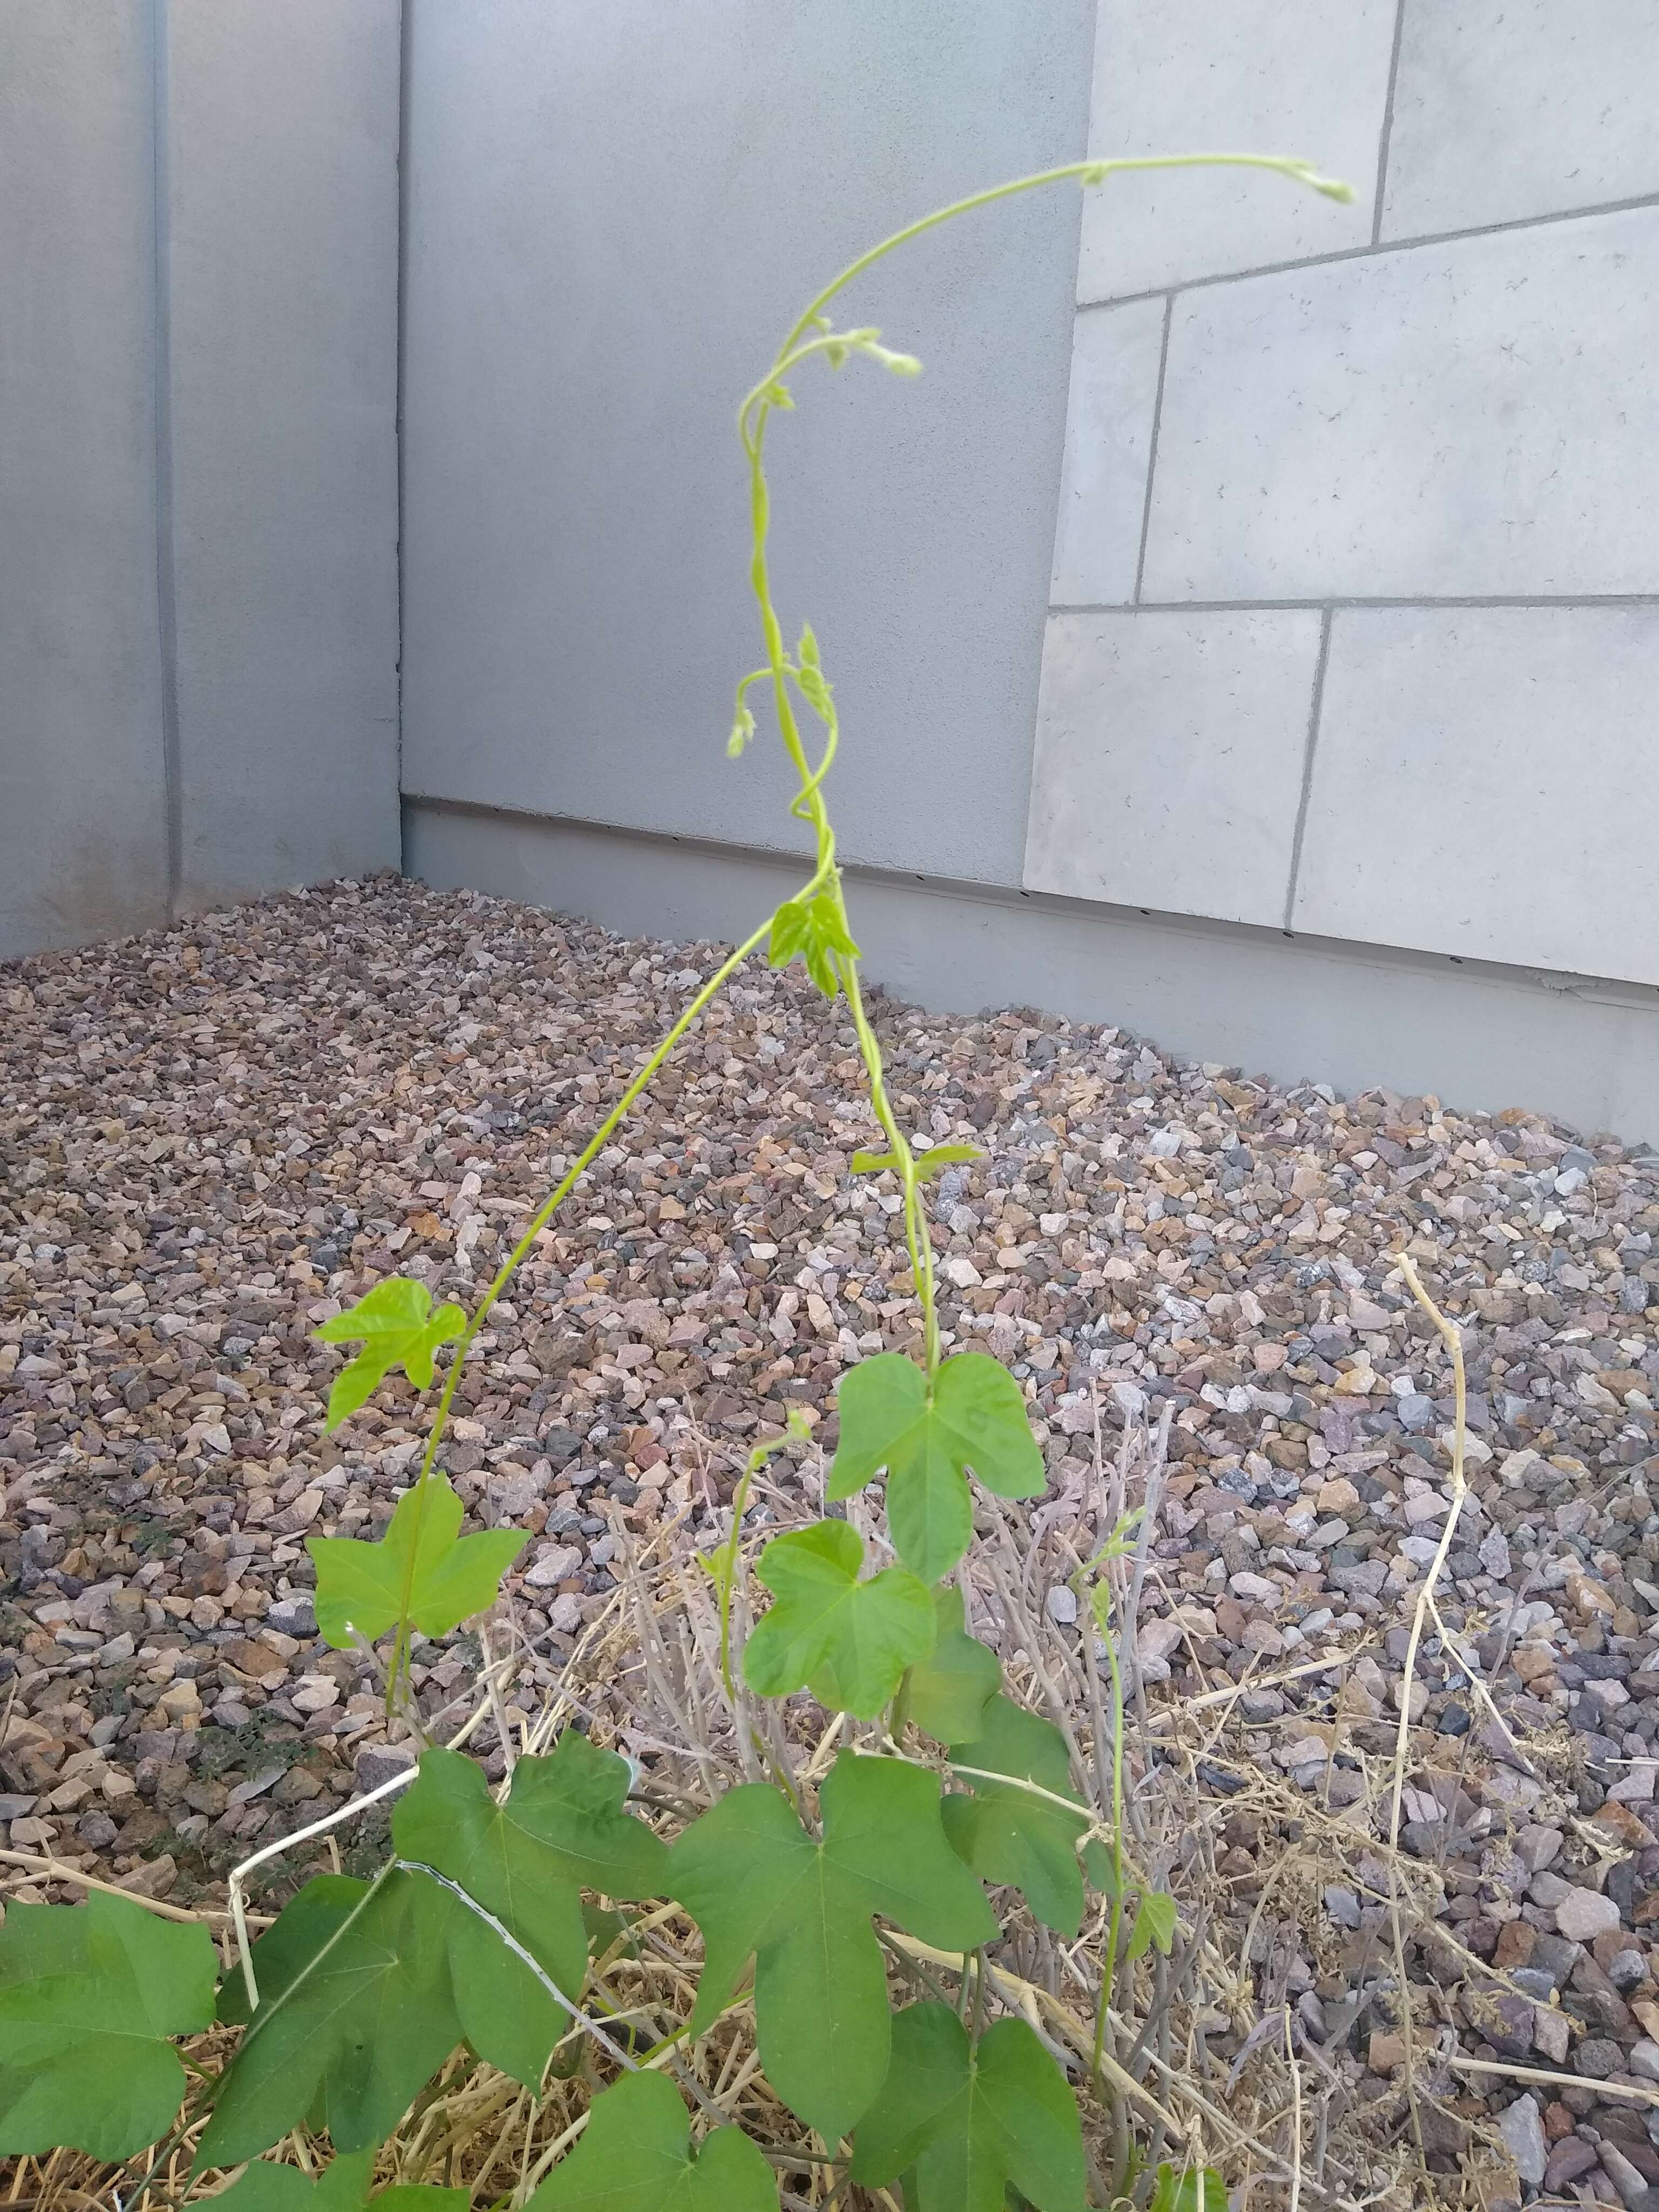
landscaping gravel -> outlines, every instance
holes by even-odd
[[[876,999],[897,1114],[923,1141],[975,1141],[988,1157],[936,1184],[942,1319],[951,1343],[989,1349],[1027,1385],[1058,1497],[1078,1497],[1126,1419],[1169,1417],[1170,1462],[1140,1628],[1144,1675],[1182,1692],[1241,1679],[1250,1757],[1331,1812],[1370,1803],[1369,1765],[1392,1750],[1412,1594],[1445,1524],[1452,1413],[1449,1361],[1390,1262],[1402,1242],[1467,1334],[1471,1486],[1443,1586],[1444,1620],[1516,1741],[1432,1637],[1418,1666],[1402,1845],[1439,1880],[1442,1923],[1499,1981],[1426,1968],[1419,2057],[1542,2068],[1569,2085],[1445,2075],[1434,2154],[1461,2155],[1491,2096],[1522,2185],[1642,2205],[1659,2172],[1649,2094],[1659,2082],[1659,1158],[1513,1108],[1485,1116],[1379,1090],[1358,1097],[1170,1057],[1125,1034],[1029,1012],[934,1018]],[[307,1534],[378,1534],[420,1454],[420,1407],[401,1383],[326,1438],[322,1408],[342,1354],[311,1332],[394,1269],[468,1302],[719,950],[621,939],[524,907],[390,880],[298,893],[144,937],[0,969],[0,1559],[6,1581],[0,1813],[11,1851],[73,1859],[176,1901],[403,1759],[361,1661],[316,1640]],[[800,975],[752,968],[706,1017],[540,1243],[465,1373],[444,1460],[477,1524],[515,1522],[532,1533],[507,1591],[543,1681],[611,1589],[616,1533],[725,1498],[750,1443],[799,1400],[823,1418],[845,1365],[915,1336],[896,1198],[848,1161],[873,1136],[848,1024]],[[1379,1885],[1328,1880],[1298,1990],[1366,2099],[1399,2090]],[[478,1646],[460,1637],[416,1669],[428,1709],[467,1692]],[[1260,1895],[1268,1841],[1245,1820],[1228,1843],[1240,1898]],[[1359,1651],[1340,1677],[1292,1668]]]

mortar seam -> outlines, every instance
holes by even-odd
[[[1311,792],[1334,615],[1334,609],[1328,605],[1322,614],[1319,647],[1315,668],[1304,749],[1301,786],[1291,841],[1283,925],[1287,934],[1291,932]]]
[[[1173,290],[1165,296],[1161,334],[1159,359],[1149,442],[1146,483],[1133,592],[1133,604],[1140,605],[1150,526],[1171,329],[1174,295]]]
[[[1077,301],[1077,313],[1093,313],[1157,298],[1163,294],[1212,289],[1257,278],[1413,251],[1426,247],[1549,227],[1611,215],[1659,208],[1659,191],[1577,208],[1506,219],[1492,223],[1416,234],[1271,262],[1240,270],[1218,271],[1181,280],[1172,285],[1151,286],[1139,291]]]
[[[1389,160],[1394,122],[1406,0],[1396,0],[1396,9],[1382,119],[1380,131],[1371,240],[1373,249],[1380,244]]]

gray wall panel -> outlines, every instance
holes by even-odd
[[[758,658],[746,582],[746,502],[734,407],[814,287],[882,234],[953,196],[1084,152],[1092,28],[1091,0],[1011,9],[1004,1],[715,0],[693,9],[568,0],[412,0],[405,431],[405,789],[768,843],[787,836],[786,780],[766,735],[739,768],[722,759],[733,679]],[[1018,875],[1068,370],[1078,198],[1071,187],[986,212],[923,240],[847,296],[845,313],[924,358],[926,375],[902,384],[862,365],[799,374],[799,411],[773,425],[777,592],[786,623],[814,622],[844,717],[835,811],[849,854],[1012,883]]]
[[[70,7],[16,4],[0,7],[0,957],[150,926],[167,908],[167,841],[155,552],[151,93],[148,10],[108,0]]]

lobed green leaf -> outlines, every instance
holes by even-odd
[[[626,2075],[593,2099],[586,2128],[574,2149],[561,2161],[528,2201],[531,2212],[776,2212],[779,2197],[771,2170],[764,2156],[736,2126],[715,2128],[694,2153],[690,2145],[690,2122],[678,2093],[659,2072],[640,2071]]]
[[[249,2164],[237,2180],[215,2196],[212,2201],[229,2212],[362,2212],[371,2204],[380,2212],[468,2212],[470,2191],[417,2185],[394,2185],[373,2194],[369,2193],[376,2148],[372,2147],[333,2159],[313,2182],[295,2166],[265,2160]]]
[[[951,1165],[968,1164],[986,1157],[980,1148],[963,1143],[932,1146],[914,1155],[913,1164],[918,1182],[926,1182]],[[860,1149],[854,1153],[850,1164],[853,1173],[869,1173],[898,1170],[898,1156],[891,1150],[878,1152]]]
[[[1084,2212],[1086,2169],[1076,2100],[1063,2075],[1024,2021],[1000,2020],[971,2049],[966,2031],[948,2005],[932,2002],[907,2008],[894,2019],[891,2063],[879,2096],[858,2125],[851,2172],[854,2181],[877,2187],[913,2172],[905,2197],[907,2212],[1002,2212],[1010,2184],[1039,2212]]]
[[[769,965],[777,969],[800,957],[814,984],[827,999],[834,999],[841,985],[835,963],[838,957],[857,959],[860,950],[848,933],[838,899],[824,890],[809,899],[785,901],[775,911],[769,945]]]
[[[231,2165],[266,2148],[303,2117],[329,2130],[337,2150],[355,2150],[383,2138],[442,2060],[463,2039],[487,2061],[533,2089],[568,2021],[538,1978],[461,1899],[418,1871],[400,1869],[372,1887],[332,1875],[310,1881],[253,1948],[260,2002],[222,2085],[203,2146],[202,2164]],[[480,1767],[458,1753],[430,1748],[392,1818],[393,1841],[400,1857],[444,1875],[507,1928],[568,1998],[576,1998],[586,1978],[588,1953],[582,1888],[625,1899],[662,1893],[669,1855],[653,1831],[623,1809],[630,1778],[627,1762],[568,1730],[550,1756],[520,1759],[505,1804],[495,1805]],[[221,2019],[248,2020],[242,1978],[234,1972],[220,1990]]]
[[[94,1891],[83,1906],[9,1904],[0,1935],[0,2154],[41,2154],[63,2145],[111,2163],[125,2159],[160,2137],[178,2111],[186,2077],[169,2039],[211,2026],[217,1958],[205,1926],[166,1921],[122,1899]]]
[[[433,1380],[434,1356],[440,1345],[462,1335],[467,1317],[460,1306],[447,1302],[434,1313],[426,1285],[413,1278],[394,1275],[378,1283],[354,1308],[324,1322],[313,1334],[326,1342],[362,1342],[363,1348],[333,1380],[325,1425],[331,1431],[366,1402],[389,1370],[400,1364],[418,1389],[426,1389]]]
[[[961,1559],[972,1537],[972,1507],[965,1475],[969,1464],[985,1486],[1006,1498],[1039,1495],[1047,1482],[1042,1457],[1030,1430],[1024,1400],[1012,1375],[987,1354],[969,1352],[945,1361],[930,1390],[922,1370],[899,1353],[880,1353],[849,1370],[839,1386],[840,1442],[830,1469],[828,1498],[839,1500],[864,1486],[884,1466],[887,1470],[887,1514],[893,1542],[902,1563],[931,1585]]]
[[[319,1631],[330,1644],[341,1650],[353,1645],[353,1631],[372,1643],[399,1619],[411,1554],[414,1570],[409,1582],[409,1616],[415,1627],[428,1637],[441,1636],[494,1602],[503,1575],[528,1540],[522,1530],[490,1530],[460,1537],[463,1504],[446,1477],[439,1474],[412,1487],[399,1501],[386,1535],[379,1541],[340,1538],[307,1538],[306,1547],[317,1569],[315,1607]]]
[[[704,1936],[705,1960],[690,2028],[702,2034],[730,1999],[749,1957],[754,1956],[757,2039],[769,2082],[799,2117],[833,2145],[875,2097],[886,2072],[890,2031],[884,1961],[871,1922],[877,1913],[925,1942],[961,1952],[993,1939],[998,1928],[979,1885],[948,1848],[940,1822],[938,1778],[908,1763],[842,1753],[820,1790],[823,1839],[815,1844],[778,1792],[766,1784],[735,1788],[684,1832],[669,1854],[669,1891],[693,1915]]]
[[[871,1719],[890,1701],[906,1669],[924,1657],[934,1640],[934,1604],[927,1586],[902,1568],[887,1568],[866,1582],[858,1579],[865,1547],[857,1532],[843,1521],[824,1520],[774,1539],[763,1553],[756,1571],[775,1601],[749,1637],[744,1656],[744,1678],[761,1696],[782,1696],[807,1684],[823,1706]]]
[[[978,1736],[983,1728],[987,1707],[1000,1686],[1000,1666],[994,1654],[964,1632],[964,1596],[960,1588],[942,1585],[933,1592],[935,1623],[932,1650],[912,1668],[908,1706],[909,1717],[926,1733],[944,1744],[963,1743]]]
[[[1080,1928],[1085,1897],[1076,1844],[1091,1823],[1082,1806],[1073,1814],[1054,1802],[1053,1795],[1075,1800],[1066,1742],[1054,1723],[998,1694],[986,1705],[980,1733],[972,1742],[951,1747],[952,1763],[1034,1783],[1052,1796],[1040,1796],[1010,1782],[987,1781],[981,1774],[961,1777],[968,1794],[950,1794],[941,1808],[946,1833],[957,1853],[986,1882],[1018,1887],[1036,1917],[1058,1932],[1074,1937]]]
[[[665,1879],[667,1850],[650,1828],[623,1810],[631,1777],[625,1759],[592,1747],[575,1730],[567,1730],[550,1756],[520,1759],[505,1804],[496,1805],[480,1767],[460,1753],[434,1748],[422,1753],[418,1778],[398,1803],[392,1830],[398,1853],[447,1875],[508,1928],[568,1997],[577,1999],[587,1972],[588,1939],[581,1894],[584,1887],[621,1899],[660,1893]],[[454,2005],[466,2039],[482,2057],[532,2089],[569,2021],[541,1984],[478,1916],[441,1890]]]
[[[301,2122],[329,2133],[337,2153],[362,2150],[388,2137],[411,2100],[463,2037],[451,1990],[447,1939],[448,1898],[421,1876],[394,1871],[373,1885],[333,1875],[308,1882],[252,1949],[260,2002],[250,2021],[240,1974],[233,1972],[220,1990],[220,2018],[249,2024],[219,2089],[198,2154],[197,2170],[235,2165],[264,2151]]]

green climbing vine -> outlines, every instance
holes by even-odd
[[[854,1155],[854,1172],[896,1178],[921,1325],[921,1360],[883,1352],[844,1376],[827,1497],[844,1500],[884,1476],[885,1525],[897,1563],[872,1571],[858,1531],[836,1516],[774,1537],[755,1565],[771,1604],[734,1654],[740,1527],[750,1480],[799,1424],[757,1449],[732,1501],[727,1539],[702,1560],[719,1597],[720,1679],[740,1727],[738,1683],[763,1700],[807,1690],[823,1707],[878,1726],[861,1748],[842,1747],[805,1802],[785,1777],[736,1785],[688,1821],[643,1816],[630,1763],[568,1729],[547,1753],[520,1757],[501,1790],[459,1748],[426,1747],[392,1815],[390,1855],[372,1879],[312,1879],[250,1948],[234,1881],[239,1955],[224,1971],[206,1932],[101,1890],[84,1906],[13,1905],[0,1931],[0,2154],[75,2148],[113,2165],[151,2150],[150,2171],[198,2124],[194,2173],[231,2172],[236,2212],[464,2212],[467,2192],[414,2181],[373,2192],[374,2154],[459,2048],[535,2094],[574,2039],[593,2090],[586,2123],[528,2199],[541,2212],[763,2212],[778,2203],[778,2166],[812,2161],[841,2205],[866,2190],[912,2212],[1001,2212],[1012,2192],[1037,2212],[1080,2212],[1094,2189],[1082,2112],[1099,2095],[1113,1969],[1176,1937],[1174,1903],[1129,1866],[1122,1838],[1121,1688],[1113,1665],[1112,1802],[1103,1820],[1081,1799],[1062,1731],[1006,1694],[997,1656],[968,1634],[957,1570],[975,1534],[969,1477],[1009,1500],[1039,1495],[1046,1475],[1018,1384],[986,1354],[943,1355],[924,1191],[933,1175],[978,1156],[967,1146],[916,1151],[896,1116],[866,1001],[825,787],[841,739],[834,690],[810,624],[788,647],[769,580],[767,438],[799,370],[861,361],[908,377],[921,364],[826,311],[876,261],[939,223],[1011,195],[1069,179],[1094,186],[1120,169],[1240,164],[1269,169],[1336,198],[1348,191],[1295,160],[1203,154],[1073,164],[980,192],[908,226],[858,258],[808,304],[738,412],[753,526],[750,573],[765,659],[738,684],[728,753],[738,758],[757,730],[750,693],[763,684],[798,784],[791,810],[814,836],[811,873],[699,989],[540,1207],[470,1316],[405,1277],[385,1280],[319,1334],[361,1347],[334,1380],[327,1425],[346,1419],[396,1367],[425,1391],[450,1346],[419,1473],[381,1540],[312,1539],[319,1632],[336,1648],[373,1647],[389,1635],[388,1698],[405,1697],[412,1638],[440,1637],[489,1607],[524,1540],[512,1530],[461,1535],[462,1504],[438,1462],[465,1354],[544,1228],[700,1013],[762,945],[774,967],[799,959],[825,1000],[845,1001],[883,1146]],[[1065,2063],[1030,2020],[1001,2006],[990,1953],[1004,1934],[987,1889],[1014,1889],[1036,1922],[1076,1938],[1091,1885],[1110,1901],[1092,2063]],[[593,1943],[615,1938],[595,1900],[671,1899],[701,1931],[704,1962],[688,2017],[653,2044],[591,1989]],[[683,2053],[746,2002],[769,2087],[817,2142],[787,2154],[687,2109]],[[1212,2205],[1215,2178],[1163,2166],[1140,2180],[1155,2212]],[[939,1993],[893,2009],[889,1958],[902,1938],[921,1948]],[[319,2176],[265,2156],[296,2128],[327,2137],[332,2159]],[[178,2047],[217,2026],[217,2064]],[[1111,1544],[1077,1578],[1105,1627],[1095,1571]],[[1132,2151],[1109,2177],[1119,2191],[1136,2179]]]

